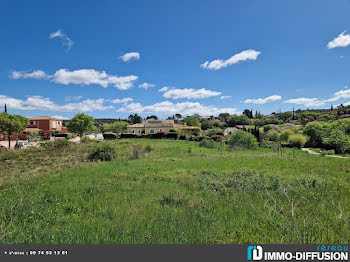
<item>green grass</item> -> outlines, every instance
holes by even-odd
[[[256,150],[227,150],[199,147],[196,142],[139,139],[104,141],[117,149],[117,159],[112,162],[89,163],[85,161],[95,142],[62,149],[64,154],[57,149],[34,149],[27,151],[5,152],[0,156],[1,160],[0,181],[0,243],[65,243],[69,244],[86,243],[238,243],[350,243],[350,163],[348,159],[337,159],[311,155],[296,149],[284,148],[281,155],[267,148],[260,148]],[[135,159],[133,149],[136,144],[151,146],[153,150]],[[17,171],[16,164],[22,172]]]

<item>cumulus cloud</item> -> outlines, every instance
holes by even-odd
[[[325,101],[327,102],[338,101],[336,100],[342,99],[346,99],[350,98],[350,89],[346,89],[348,90],[341,90],[333,94],[333,97]]]
[[[126,98],[122,99],[115,99],[110,102],[117,104],[120,103],[127,103],[133,101],[133,99],[131,98]]]
[[[20,78],[26,79],[30,78],[37,79],[48,79],[50,76],[45,73],[45,72],[41,70],[37,70],[32,72],[18,71],[12,71],[9,77],[13,79],[22,79]]]
[[[165,86],[164,87],[159,89],[158,91],[161,92],[165,92],[171,88],[172,88],[174,87]]]
[[[69,51],[74,44],[74,42],[60,29],[55,32],[51,33],[49,37],[50,39],[59,38],[61,39],[63,46],[65,46],[67,51]]]
[[[136,52],[128,52],[130,53],[126,53],[123,55],[119,57],[125,62],[128,62],[132,60],[139,60],[140,58],[140,53]]]
[[[220,99],[226,99],[231,98],[231,96],[220,96]]]
[[[48,79],[56,83],[65,85],[72,84],[90,85],[93,84],[99,85],[105,88],[109,86],[113,86],[120,90],[125,90],[130,89],[138,78],[138,76],[133,75],[125,76],[109,75],[104,71],[99,71],[92,69],[83,69],[71,71],[67,69],[59,69],[52,75],[47,75],[44,71],[38,70],[31,73],[26,73],[18,71],[13,71],[10,77],[14,79],[25,78]]]
[[[217,92],[205,89],[206,88],[198,89],[199,90],[184,88],[186,89],[174,89],[166,90],[164,94],[163,93],[163,97],[171,99],[201,99],[220,95],[221,93],[222,92]]]
[[[67,120],[70,118],[59,115],[53,115],[55,116],[50,116],[57,119]]]
[[[82,99],[84,97],[80,96],[66,96],[64,100],[65,101],[78,101]]]
[[[156,86],[154,84],[143,82],[145,83],[143,83],[137,86],[140,88],[142,88],[146,90],[149,88],[154,87]]]
[[[238,114],[239,112],[234,108],[219,108],[215,106],[211,105],[207,106],[203,105],[198,102],[193,102],[173,103],[169,101],[165,101],[157,103],[148,106],[144,106],[140,103],[132,103],[124,106],[116,111],[119,112],[128,113],[130,112],[142,114],[155,114],[166,115],[179,113],[183,115],[191,115],[195,114],[208,115],[217,115],[223,113]]]
[[[87,99],[80,102],[74,103],[70,103],[63,105],[59,105],[53,102],[50,98],[46,98],[41,96],[30,96],[25,100],[15,98],[4,95],[0,95],[0,104],[5,104],[6,102],[8,108],[15,110],[43,110],[47,111],[68,112],[83,112],[96,111],[96,110],[100,111],[115,108],[112,106],[108,106],[104,104],[105,100],[103,98],[94,100],[92,99]]]
[[[331,41],[327,44],[328,49],[332,49],[338,47],[345,47],[350,45],[350,34],[345,34],[345,30]]]
[[[276,101],[281,100],[282,97],[278,95],[273,95],[265,98],[251,99],[247,99],[244,101],[242,102],[246,103],[263,104]]]
[[[240,61],[251,60],[256,60],[257,58],[261,53],[261,52],[255,50],[249,49],[250,50],[246,50],[234,55],[228,59],[226,60],[218,59],[211,61],[207,61],[199,66],[203,67],[201,68],[212,70],[218,70],[233,64],[239,63]]]
[[[289,103],[294,104],[303,105],[307,107],[318,107],[323,106],[325,105],[325,101],[320,100],[317,98],[305,98],[304,97],[300,98],[292,99],[284,101],[284,103]]]

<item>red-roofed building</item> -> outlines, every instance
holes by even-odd
[[[67,130],[62,126],[63,121],[60,119],[55,118],[46,116],[41,116],[37,117],[31,118],[29,120],[29,124],[25,130],[25,132],[32,132],[49,131],[53,131],[66,132]]]

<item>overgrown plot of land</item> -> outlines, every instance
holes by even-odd
[[[83,162],[86,167],[77,167],[87,158],[89,151],[98,145],[94,143],[66,146],[64,154],[56,155],[57,162],[67,162],[71,165],[51,165],[61,171],[45,170],[34,172],[28,167],[47,158],[47,152],[60,152],[56,149],[39,149],[33,160],[25,157],[26,151],[19,152],[16,159],[8,159],[22,168],[21,174],[16,173],[15,167],[2,172],[2,185],[0,189],[0,243],[253,243],[348,243],[350,238],[350,186],[350,165],[348,159],[333,159],[310,155],[295,149],[283,149],[282,154],[266,148],[254,150],[230,150],[200,147],[195,142],[137,139],[106,142],[117,149],[116,161],[90,164]],[[10,164],[2,161],[2,170]],[[7,177],[16,174],[16,180]]]

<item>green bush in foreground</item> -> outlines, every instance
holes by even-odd
[[[291,146],[301,148],[304,146],[307,141],[307,137],[301,134],[292,134],[294,135],[290,135],[288,139],[288,142]]]
[[[285,142],[287,142],[289,138],[289,136],[293,134],[294,133],[290,130],[286,130],[280,133],[280,141]]]
[[[273,141],[275,142],[279,140],[279,133],[276,131],[271,131],[269,132],[268,132],[267,136],[269,141]]]
[[[323,138],[323,143],[329,147],[335,150],[336,153],[338,153],[342,154],[349,150],[350,148],[350,136],[344,134],[344,132],[340,130],[334,129],[332,131]]]
[[[88,159],[90,161],[113,161],[116,157],[116,151],[114,147],[108,145],[104,145],[93,149],[93,151],[89,154]]]
[[[251,134],[247,132],[239,130],[235,132],[231,136],[228,141],[229,146],[233,148],[238,148],[255,149],[258,145],[256,138]]]

